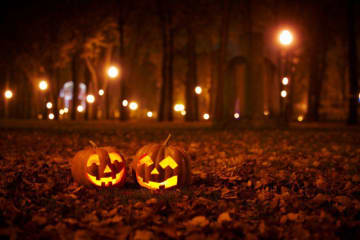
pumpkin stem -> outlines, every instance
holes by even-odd
[[[97,148],[97,145],[91,140],[89,140],[89,142],[92,146],[93,148]]]
[[[163,146],[167,146],[169,141],[171,137],[171,134],[169,134],[167,138],[163,143]]]

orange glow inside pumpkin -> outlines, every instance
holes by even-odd
[[[178,181],[178,176],[175,176],[171,177],[164,181],[159,183],[157,182],[150,181],[148,182],[144,182],[142,177],[138,176],[137,179],[139,184],[142,186],[146,187],[150,189],[157,190],[161,188],[162,187],[166,188],[165,189],[176,186]]]
[[[119,183],[122,179],[124,175],[125,169],[124,167],[120,172],[115,174],[115,177],[110,176],[108,177],[102,177],[98,179],[97,178],[96,176],[93,176],[88,173],[86,173],[87,177],[91,183],[92,182],[95,185],[101,187],[101,186],[105,186],[106,187],[115,185]],[[87,163],[87,167],[91,167],[94,164],[98,166],[100,166],[100,160],[98,155],[96,154],[92,154],[88,159]],[[123,161],[120,155],[116,153],[109,153],[109,157],[112,164],[114,164],[116,160],[120,163],[123,162]],[[104,170],[104,173],[111,173],[112,171],[111,169],[107,164]]]
[[[137,176],[138,183],[142,186],[155,190],[159,189],[163,187],[166,189],[169,188],[176,186],[178,182],[178,176],[173,176],[161,182],[156,182],[152,181],[144,182],[143,178],[139,176]],[[175,160],[172,157],[168,156],[161,161],[160,161],[159,165],[164,169],[169,166],[170,168],[174,170],[178,165]],[[138,164],[139,166],[143,164],[145,164],[147,168],[153,164],[154,164],[153,160],[147,155],[140,159],[140,160]],[[155,175],[159,174],[159,171],[155,168],[151,171],[151,175]]]

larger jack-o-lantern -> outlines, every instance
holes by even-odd
[[[102,187],[121,186],[125,182],[126,174],[126,165],[124,159],[118,150],[112,147],[97,147],[92,143],[94,147],[85,149],[77,153],[71,161],[71,170],[74,180],[81,184],[89,186],[94,185],[92,186]]]
[[[133,167],[135,171],[137,183],[141,186],[152,190],[167,189],[182,186],[190,183],[191,177],[189,162],[189,158],[187,154],[179,148],[167,145],[170,138],[170,134],[163,144],[152,144],[142,147],[137,153],[135,157]]]

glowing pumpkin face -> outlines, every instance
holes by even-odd
[[[119,185],[123,184],[125,180],[125,173],[126,169],[124,160],[120,153],[115,148],[109,147],[102,148],[93,148],[84,150],[77,153],[71,162],[71,166],[72,174],[75,180],[80,183],[86,185],[93,185],[99,187],[107,187]]]
[[[190,180],[189,159],[185,153],[179,149],[174,147],[168,147],[167,144],[168,139],[164,144],[159,144],[147,145],[140,149],[136,155],[134,168],[136,175],[136,179],[139,185],[152,190],[167,189],[183,185],[189,184]]]

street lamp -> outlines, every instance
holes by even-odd
[[[290,80],[286,77],[285,76],[282,80],[282,84],[285,86],[288,85],[289,81]]]
[[[136,110],[138,108],[138,104],[135,102],[130,102],[129,107],[131,110]]]
[[[116,78],[119,74],[119,70],[118,68],[114,66],[110,66],[108,69],[107,73],[110,78]]]
[[[4,93],[5,98],[7,99],[11,99],[13,96],[13,94],[11,90],[6,90]]]
[[[198,95],[200,95],[202,92],[202,88],[199,86],[198,85],[195,89],[195,93]]]
[[[210,117],[211,116],[207,113],[205,113],[204,115],[203,113],[203,118],[204,120],[208,120]]]
[[[293,36],[291,32],[288,30],[283,30],[279,35],[279,40],[281,44],[286,46],[291,44],[293,40]]]
[[[52,109],[53,105],[51,102],[47,102],[46,105],[47,110],[48,109]]]
[[[99,95],[102,96],[104,95],[104,90],[102,89],[101,88],[98,92]]]
[[[48,86],[48,85],[47,81],[43,80],[42,79],[39,83],[39,89],[43,91],[47,90]]]
[[[88,95],[87,95],[86,99],[88,103],[92,104],[93,103],[95,102],[95,96],[91,94],[90,94]]]

